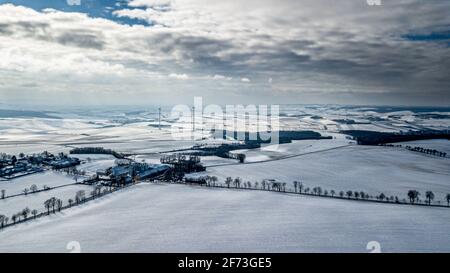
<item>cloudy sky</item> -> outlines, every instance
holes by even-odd
[[[450,1],[381,0],[382,6],[368,5],[366,0],[170,0],[24,0],[8,1],[0,0],[0,103],[46,104],[164,104],[193,102],[193,96],[202,96],[207,103],[312,103],[424,105],[450,105]]]

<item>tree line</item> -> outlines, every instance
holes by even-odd
[[[428,149],[421,147],[416,146],[414,147],[408,145],[403,147],[405,148],[405,149],[416,152],[418,152],[445,158],[447,154],[446,152],[442,152],[435,149]],[[397,145],[391,144],[384,144],[380,146],[393,147],[402,148],[403,146],[400,144],[395,144]]]
[[[45,208],[45,212],[38,213],[40,212],[35,209],[31,210],[27,207],[19,212],[14,214],[10,217],[0,214],[0,229],[10,225],[14,225],[28,220],[59,212],[64,209],[70,208],[76,205],[79,205],[86,202],[116,191],[122,188],[119,187],[115,188],[108,188],[97,184],[89,194],[87,198],[85,190],[80,190],[76,192],[74,197],[68,199],[66,205],[64,205],[64,201],[56,197],[52,197],[48,199],[43,202],[43,207]],[[121,187],[127,187],[126,185]],[[29,218],[31,214],[32,218]]]
[[[401,198],[396,195],[391,195],[389,196],[383,193],[374,196],[363,191],[351,190],[345,190],[337,191],[333,189],[324,189],[319,186],[310,188],[305,186],[301,181],[293,181],[292,184],[295,191],[285,189],[288,183],[265,179],[260,182],[256,181],[256,182],[245,181],[239,177],[226,177],[224,183],[226,188],[249,189],[255,189],[282,192],[289,192],[301,194],[321,196],[324,197],[342,198],[357,200],[369,200],[383,202],[407,204],[408,200],[405,198]],[[424,195],[425,199],[423,200],[420,199],[421,193],[416,190],[408,190],[407,195],[410,204],[421,204],[432,205],[432,203],[435,199],[435,194],[431,191],[426,191]],[[211,176],[207,175],[200,178],[205,181],[206,186],[219,187],[224,187],[223,184],[218,183],[218,178],[215,176]],[[445,201],[450,208],[450,193],[445,195]],[[440,205],[440,201],[438,201],[438,205]]]
[[[102,147],[76,147],[78,148],[74,148],[68,152],[71,154],[108,154],[112,155],[116,158],[118,159],[122,159],[126,157],[122,154],[111,149],[106,149]]]

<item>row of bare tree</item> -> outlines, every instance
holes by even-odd
[[[97,185],[90,193],[90,199],[86,198],[86,194],[84,190],[77,191],[74,198],[69,198],[67,201],[68,205],[64,207],[63,202],[61,199],[54,197],[45,200],[43,204],[46,210],[45,216],[51,213],[59,212],[64,209],[71,207],[74,205],[78,205],[86,201],[91,200],[109,193],[113,192],[114,190],[106,188],[102,190],[102,185]],[[22,221],[27,221],[30,214],[35,218],[38,216],[44,215],[44,213],[40,213],[35,209],[31,210],[27,207],[21,211],[11,216],[11,218],[4,215],[0,215],[0,229],[10,224],[16,224]]]
[[[404,146],[400,144],[383,144],[382,146],[392,147],[401,148],[405,147],[404,148],[411,151],[423,153],[436,156],[442,157],[446,157],[447,155],[447,153],[446,152],[442,152],[435,149],[429,149],[421,147],[415,146],[416,147],[410,146],[408,145]]]
[[[13,223],[14,225],[17,221],[18,222],[22,220],[20,219],[27,220],[30,214],[34,216],[32,217],[36,217],[38,213],[39,212],[35,209],[31,210],[27,207],[21,211],[11,216],[11,220]],[[2,228],[7,225],[10,219],[6,216],[4,215],[0,215],[0,227]]]
[[[397,196],[392,195],[388,196],[383,193],[373,196],[363,191],[354,191],[350,190],[338,192],[332,189],[331,190],[323,189],[320,187],[312,187],[314,188],[305,187],[302,182],[297,181],[293,181],[294,193],[305,194],[309,194],[321,196],[362,200],[373,200],[386,202],[407,203],[405,198],[401,199]],[[244,182],[242,178],[238,177],[234,178],[230,177],[225,177],[224,184],[229,188],[231,187],[245,189],[256,189],[269,190],[281,192],[286,192],[286,187],[287,183],[273,180],[263,180],[261,183],[257,182],[251,183],[249,180]],[[411,204],[423,203],[419,198],[420,194],[417,190],[409,190],[407,195]],[[203,177],[208,186],[216,186],[218,181],[217,176],[207,176]],[[436,195],[431,191],[426,191],[425,196],[425,204],[431,205]],[[448,206],[450,206],[450,192],[445,197]],[[440,204],[439,200],[437,204]]]

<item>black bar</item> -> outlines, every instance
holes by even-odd
[[[104,271],[110,269],[115,271],[128,273],[130,269],[140,269],[144,272],[153,272],[158,269],[167,272],[302,272],[309,268],[314,268],[323,272],[340,270],[362,272],[370,269],[384,271],[395,265],[400,267],[402,272],[406,272],[410,270],[415,270],[422,265],[431,272],[431,267],[446,268],[450,254],[352,254],[296,254],[292,253],[286,254],[264,254],[260,253],[244,254],[225,253],[221,254],[185,253],[163,254],[83,254],[0,254],[0,261],[6,261],[10,264],[20,265],[21,270],[30,269],[36,269],[36,265],[46,261],[51,265],[55,260],[62,265],[77,265],[76,268],[85,268],[92,272],[97,269]]]

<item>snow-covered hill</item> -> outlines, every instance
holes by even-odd
[[[269,192],[203,188],[178,185],[166,185],[140,184],[67,211],[0,231],[0,252],[68,252],[66,245],[73,240],[80,243],[82,252],[304,252],[368,252],[366,246],[369,241],[379,241],[382,252],[421,252],[450,251],[450,209],[393,205],[341,200],[335,200]]]
[[[262,179],[276,179],[282,182],[286,182],[288,187],[292,187],[292,181],[300,181],[307,187],[312,188],[318,186],[328,190],[334,189],[337,193],[341,190],[352,190],[363,191],[374,196],[382,193],[391,195],[397,195],[402,198],[406,198],[407,191],[411,189],[419,190],[423,195],[425,191],[432,190],[436,195],[436,200],[445,200],[445,195],[450,192],[450,158],[432,157],[402,149],[374,146],[350,146],[331,150],[326,150],[285,159],[249,164],[237,164],[224,166],[208,167],[206,172],[194,174],[191,176],[216,175],[222,182],[227,176],[235,177],[240,176],[244,181],[257,182],[261,183]]]

